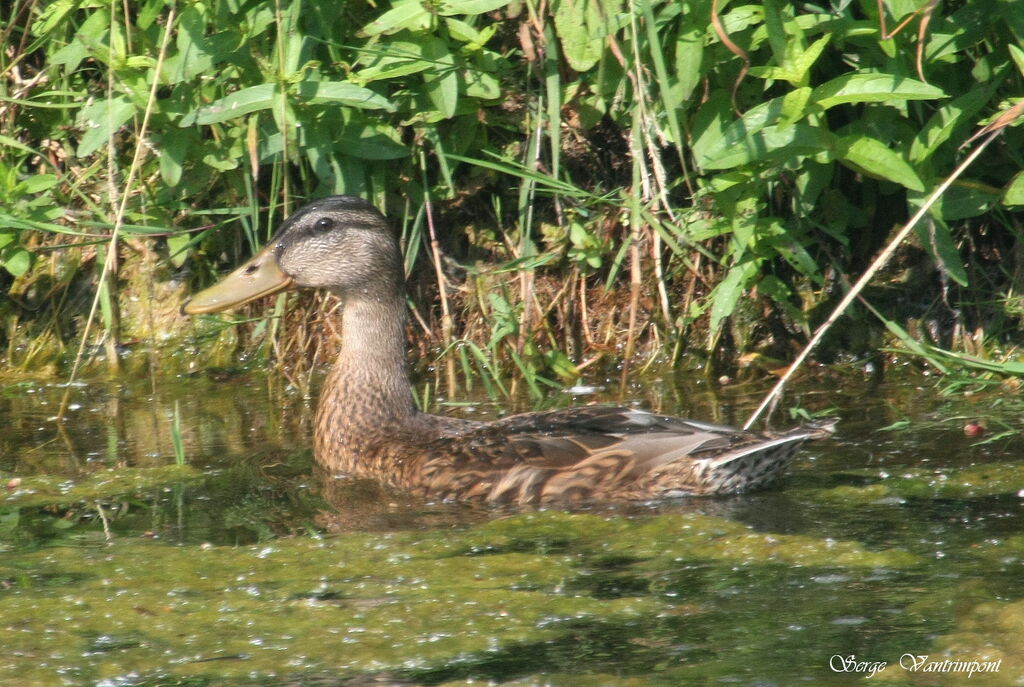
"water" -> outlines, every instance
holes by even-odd
[[[874,388],[856,379],[821,379],[786,398],[812,411],[835,407],[841,419],[836,438],[814,445],[778,490],[736,497],[523,513],[418,503],[369,483],[338,482],[315,472],[307,444],[312,405],[265,376],[198,377],[64,386],[28,380],[0,385],[0,645],[0,684],[133,686],[408,685],[902,685],[1024,685],[1024,531],[1024,468],[1018,459],[1020,403],[1007,391],[940,395],[941,386],[924,378]],[[738,387],[719,392],[668,379],[648,381],[625,392],[646,407],[726,423],[740,424],[764,390]],[[176,466],[171,424],[177,412],[188,464]],[[495,416],[498,406],[482,404],[450,410],[477,417]],[[985,437],[967,437],[962,428],[974,418],[989,427]],[[68,422],[53,421],[67,393]],[[605,400],[609,394],[589,394],[576,401]]]

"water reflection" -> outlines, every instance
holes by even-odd
[[[32,474],[88,470],[91,465],[144,467],[164,464],[174,453],[171,432],[175,408],[179,408],[183,437],[189,458],[197,465],[217,466],[227,459],[272,448],[298,448],[304,446],[311,415],[310,404],[281,386],[274,377],[253,375],[215,381],[199,376],[159,381],[77,383],[71,388],[53,382],[26,382],[5,386],[0,397],[0,414],[9,430],[0,435],[0,469]],[[64,421],[58,421],[57,414],[66,393],[68,410]]]
[[[592,506],[576,512],[516,512],[461,505],[422,503],[375,483],[321,473],[308,451],[313,403],[274,379],[258,375],[199,377],[64,386],[47,382],[6,383],[0,392],[0,476],[22,482],[0,495],[0,594],[5,600],[6,655],[0,658],[0,681],[29,685],[72,684],[152,684],[162,676],[208,685],[340,684],[379,677],[410,684],[463,684],[483,680],[521,684],[671,684],[736,682],[860,684],[861,676],[830,673],[827,659],[836,653],[896,664],[901,653],[1003,651],[1004,639],[1024,629],[1024,551],[1019,444],[1013,437],[986,445],[962,433],[964,419],[983,413],[991,423],[1014,423],[1020,410],[1000,397],[945,398],[915,384],[886,386],[866,396],[858,382],[817,381],[785,399],[812,411],[838,406],[842,420],[835,438],[806,451],[781,489],[738,497]],[[759,399],[761,389],[680,384],[669,375],[625,390],[645,408],[739,425]],[[492,418],[509,407],[472,398],[449,412]],[[177,407],[188,466],[176,469],[171,424]],[[588,389],[585,397],[556,393],[549,403],[623,399]],[[999,685],[1024,677],[1024,666],[1006,660]],[[70,393],[67,422],[53,420],[65,393]],[[955,676],[931,676],[939,684],[957,684]],[[904,420],[908,428],[879,432]]]

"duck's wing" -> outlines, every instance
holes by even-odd
[[[610,406],[587,406],[512,416],[487,425],[481,436],[495,439],[495,448],[505,444],[511,458],[539,467],[568,468],[601,453],[631,454],[640,459],[653,459],[670,449],[674,452],[683,451],[692,455],[726,450],[734,445],[755,439],[757,435],[738,431],[732,428],[661,415],[630,408]]]
[[[646,498],[683,493],[705,493],[735,491],[751,486],[742,479],[751,469],[762,482],[788,465],[797,446],[814,432],[794,433],[775,438],[731,428],[627,408],[608,406],[589,406],[519,415],[473,427],[443,448],[443,457],[427,462],[428,473],[437,472],[429,481],[451,493],[493,501],[527,503],[567,499],[612,498]],[[723,473],[721,490],[708,480],[714,472]],[[766,453],[780,460],[763,460]]]

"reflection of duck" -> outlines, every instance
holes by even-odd
[[[432,499],[468,499],[523,504],[582,499],[644,499],[685,494],[734,493],[770,483],[781,475],[804,440],[823,434],[823,429],[804,428],[773,437],[621,407],[593,406],[522,414],[484,423],[426,414],[416,408],[405,370],[403,269],[399,246],[382,215],[363,199],[338,195],[310,203],[289,217],[265,249],[217,284],[193,297],[183,308],[189,315],[219,311],[293,287],[327,288],[343,300],[342,350],[323,388],[314,431],[316,459],[328,469],[373,478]]]

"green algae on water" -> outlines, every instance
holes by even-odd
[[[75,479],[57,475],[32,475],[17,479],[17,484],[11,485],[7,477],[0,478],[9,485],[5,492],[0,494],[0,506],[21,507],[32,507],[104,500],[123,495],[152,490],[166,486],[187,483],[198,483],[204,479],[204,474],[188,465],[167,465],[143,468],[126,467],[103,469],[87,473]]]
[[[1024,464],[999,462],[960,468],[946,468],[939,470],[930,470],[918,468],[900,469],[898,475],[867,473],[866,479],[878,480],[873,483],[860,486],[841,486],[828,489],[799,489],[801,495],[819,502],[856,507],[867,504],[883,502],[894,499],[966,499],[1019,493],[1024,487]]]
[[[914,563],[904,552],[868,552],[851,543],[837,543],[845,555],[813,554],[810,537],[757,534],[728,520],[702,515],[670,515],[634,520],[544,511],[495,520],[462,532],[359,533],[318,539],[292,538],[249,547],[186,547],[145,540],[117,540],[105,547],[57,547],[0,558],[0,579],[8,580],[4,600],[8,660],[0,664],[0,682],[17,678],[21,686],[50,685],[58,672],[72,684],[116,683],[134,675],[169,678],[268,679],[295,674],[359,675],[376,673],[455,675],[526,647],[568,643],[582,628],[592,627],[596,637],[635,634],[636,630],[614,629],[683,622],[696,610],[672,597],[642,589],[612,598],[592,594],[581,580],[610,556],[634,561],[641,579],[653,565],[673,565],[681,557],[758,566],[785,560],[800,564],[862,567]]]
[[[1021,650],[1021,638],[1024,634],[1024,601],[1008,602],[994,602],[990,601],[971,606],[961,613],[952,631],[937,637],[932,645],[907,651],[910,657],[889,667],[875,677],[880,683],[932,687],[957,687],[968,684],[984,687],[1000,687],[1024,684],[1024,654]]]
[[[533,514],[487,523],[469,534],[470,552],[493,551],[558,551],[571,547],[582,548],[602,557],[624,557],[638,561],[653,559],[708,560],[749,564],[782,563],[805,566],[835,566],[904,568],[918,564],[919,560],[909,552],[898,550],[870,551],[853,542],[821,539],[807,536],[757,533],[748,526],[721,518],[698,514],[664,514],[654,518],[635,520],[598,518],[592,515],[551,513]]]
[[[558,586],[574,573],[569,558],[513,553],[479,557],[435,557],[435,541],[421,547],[418,535],[354,535],[320,541],[293,538],[262,547],[190,550],[144,541],[122,541],[99,551],[55,548],[8,560],[0,569],[0,577],[14,581],[4,601],[4,626],[13,629],[4,651],[27,659],[0,664],[0,683],[17,678],[22,685],[53,685],[55,667],[81,681],[116,680],[131,674],[187,676],[214,673],[223,677],[324,670],[358,673],[399,668],[408,672],[487,653],[505,645],[553,639],[564,625],[592,619],[612,623],[656,612],[665,605],[653,599],[622,599],[611,602],[558,593]],[[70,569],[84,570],[87,576],[70,588],[56,589],[33,583],[36,578],[50,579]],[[97,648],[97,637],[106,637],[103,650]]]

